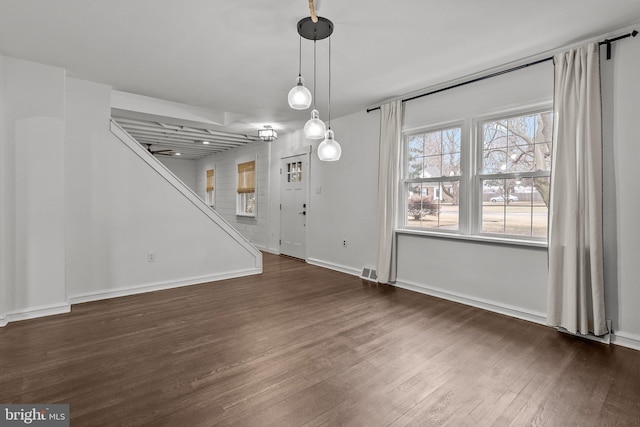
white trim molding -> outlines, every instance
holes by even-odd
[[[0,327],[4,327],[10,322],[25,320],[61,314],[69,313],[72,309],[72,305],[88,302],[121,297],[168,289],[207,283],[259,274],[262,273],[262,268],[253,268],[251,269],[241,270],[210,276],[203,276],[171,281],[166,281],[147,284],[143,284],[125,288],[121,288],[80,294],[70,296],[67,303],[54,304],[9,312],[5,315],[0,317]]]
[[[336,271],[355,276],[360,277],[361,271],[357,269],[354,269],[351,267],[320,260],[312,258],[310,258],[306,261],[310,264],[325,268]]]
[[[48,316],[69,313],[71,310],[71,305],[68,303],[60,303],[56,304],[53,304],[28,308],[26,309],[12,311],[7,313],[3,323],[3,318],[0,318],[0,326],[5,326],[10,322],[25,320]]]
[[[611,342],[617,345],[633,349],[640,351],[640,335],[626,332],[622,331],[613,331],[611,334]]]
[[[262,273],[262,268],[255,268],[230,272],[209,276],[203,276],[177,280],[171,281],[165,281],[153,283],[136,285],[130,287],[113,289],[73,295],[69,297],[69,304],[76,304],[139,294],[156,291],[195,285],[248,276]]]
[[[544,313],[533,311],[519,307],[512,306],[495,301],[488,300],[444,290],[406,281],[399,280],[392,285],[405,289],[424,294],[448,300],[516,318],[547,326],[546,325],[546,317]]]

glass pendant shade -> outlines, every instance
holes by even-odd
[[[299,75],[296,86],[292,88],[289,92],[288,96],[288,100],[289,104],[292,109],[301,110],[307,109],[311,104],[312,100],[312,96],[310,92],[304,85],[304,79]]]
[[[319,118],[319,113],[315,108],[311,113],[311,119],[307,121],[304,127],[304,132],[306,137],[310,139],[321,139],[325,136],[326,130],[325,124]]]
[[[321,161],[336,161],[340,159],[341,155],[341,147],[339,143],[334,139],[334,133],[330,128],[326,133],[325,139],[319,144],[318,149],[318,156]]]

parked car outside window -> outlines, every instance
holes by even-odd
[[[490,201],[494,203],[499,202],[504,202],[505,200],[504,196],[497,196],[491,198]],[[509,195],[508,198],[507,203],[513,202],[514,201],[518,201],[518,197],[514,195]]]

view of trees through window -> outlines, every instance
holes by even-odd
[[[462,141],[462,126],[410,134],[405,136],[405,164],[404,185],[406,201],[406,215],[405,226],[410,228],[431,229],[467,234],[471,233],[541,239],[547,236],[548,211],[552,148],[553,114],[550,110],[528,114],[482,121],[477,124],[477,141]],[[461,161],[462,152],[478,154],[477,164],[467,163],[463,173]],[[460,226],[461,205],[471,218],[468,225]],[[461,193],[461,183],[465,183],[465,193]]]
[[[461,127],[447,129],[417,134],[409,136],[407,142],[407,177],[409,182],[407,207],[408,215],[407,225],[413,227],[455,230],[459,229],[459,205],[460,201],[459,188],[461,149]]]
[[[480,176],[482,184],[482,233],[540,237],[547,237],[547,229],[552,143],[553,121],[552,112],[545,112],[484,122],[482,126],[482,172]]]

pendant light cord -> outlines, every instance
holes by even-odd
[[[314,73],[313,78],[314,76],[313,89],[313,109],[316,110],[316,61],[316,40],[314,40]]]
[[[329,71],[328,86],[328,129],[331,129],[331,39],[329,36],[329,47],[328,51],[329,55],[328,64]]]
[[[299,36],[299,77],[301,77],[301,52],[302,40],[302,36]]]

